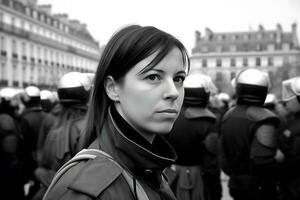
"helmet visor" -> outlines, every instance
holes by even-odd
[[[293,86],[294,86],[294,83],[295,79],[293,78],[294,79],[290,79],[282,82],[282,100],[284,101],[288,101],[292,99],[297,96],[300,96],[300,93],[297,93],[297,92]]]

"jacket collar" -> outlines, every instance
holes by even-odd
[[[158,135],[155,138],[152,144],[147,145],[139,143],[133,140],[128,137],[129,134],[139,134],[137,133],[126,133],[122,131],[115,121],[112,116],[111,109],[109,109],[108,115],[104,124],[99,140],[100,148],[109,154],[113,156],[116,161],[123,165],[133,173],[139,175],[155,172],[161,173],[163,169],[169,166],[174,162],[177,157],[175,152],[168,142]],[[154,148],[149,148],[150,145]]]

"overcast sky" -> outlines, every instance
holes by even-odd
[[[298,36],[300,29],[300,0],[203,0],[38,0],[38,4],[52,4],[52,14],[61,13],[67,13],[70,19],[76,19],[83,23],[86,23],[89,30],[93,37],[103,45],[107,42],[113,33],[121,27],[128,24],[152,25],[172,34],[182,41],[189,51],[194,47],[195,30],[199,30],[203,35],[205,27],[209,27],[213,32],[223,32],[240,31],[257,30],[259,24],[263,25],[266,29],[276,29],[276,24],[280,23],[284,31],[291,31],[291,24],[295,22],[298,24]]]

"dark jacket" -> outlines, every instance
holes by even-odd
[[[152,144],[149,143],[130,127],[113,108],[109,112],[98,140],[100,148],[111,156],[129,172],[133,175],[134,179],[138,180],[141,184],[146,192],[149,199],[154,200],[159,199],[170,200],[175,198],[169,187],[162,180],[162,172],[164,168],[170,165],[174,162],[176,155],[174,151],[166,141],[159,136],[156,136]],[[45,200],[56,199],[72,199],[76,200],[83,199],[99,199],[103,200],[118,199],[129,200],[136,199],[123,176],[121,176],[120,170],[102,159],[96,159],[86,162],[82,162],[70,169],[59,181],[49,193]]]
[[[22,133],[24,139],[25,157],[25,164],[26,172],[29,177],[29,178],[33,178],[33,174],[34,170],[37,166],[37,153],[39,136],[39,132],[42,124],[47,115],[43,110],[42,112],[42,108],[37,106],[38,107],[33,107],[27,108],[24,112],[21,117],[21,135]]]
[[[276,162],[274,157],[277,149],[276,139],[277,141],[277,134],[275,131],[279,121],[276,115],[270,111],[261,107],[241,105],[237,105],[228,111],[223,117],[220,128],[222,140],[222,166],[224,171],[229,175],[266,175],[266,174]],[[266,127],[261,130],[259,136],[257,131],[262,127]]]
[[[178,156],[178,160],[176,162],[176,166],[173,166],[166,171],[170,182],[171,187],[178,199],[187,200],[200,199],[221,199],[221,188],[219,176],[219,169],[217,159],[218,140],[216,122],[216,116],[211,111],[206,108],[197,106],[184,105],[177,120],[174,125],[172,130],[166,139],[167,139],[175,150]],[[209,192],[209,189],[213,190],[213,193]]]
[[[297,112],[289,122],[280,139],[281,147],[285,155],[285,159],[282,165],[280,176],[281,175],[282,184],[284,187],[283,191],[286,196],[286,199],[300,199],[300,174],[299,170],[300,162],[300,112]]]
[[[23,185],[25,181],[23,175],[23,165],[20,153],[22,145],[22,141],[13,118],[7,114],[0,114],[0,174],[0,193],[1,199],[5,199],[5,198],[13,200],[20,200],[25,199],[25,193],[24,195]]]

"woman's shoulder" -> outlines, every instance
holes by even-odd
[[[80,199],[84,196],[89,196],[93,198],[97,197],[122,174],[122,169],[116,165],[104,156],[98,156],[93,159],[88,159],[82,160],[71,167],[64,172],[48,193],[46,200],[55,199]]]

